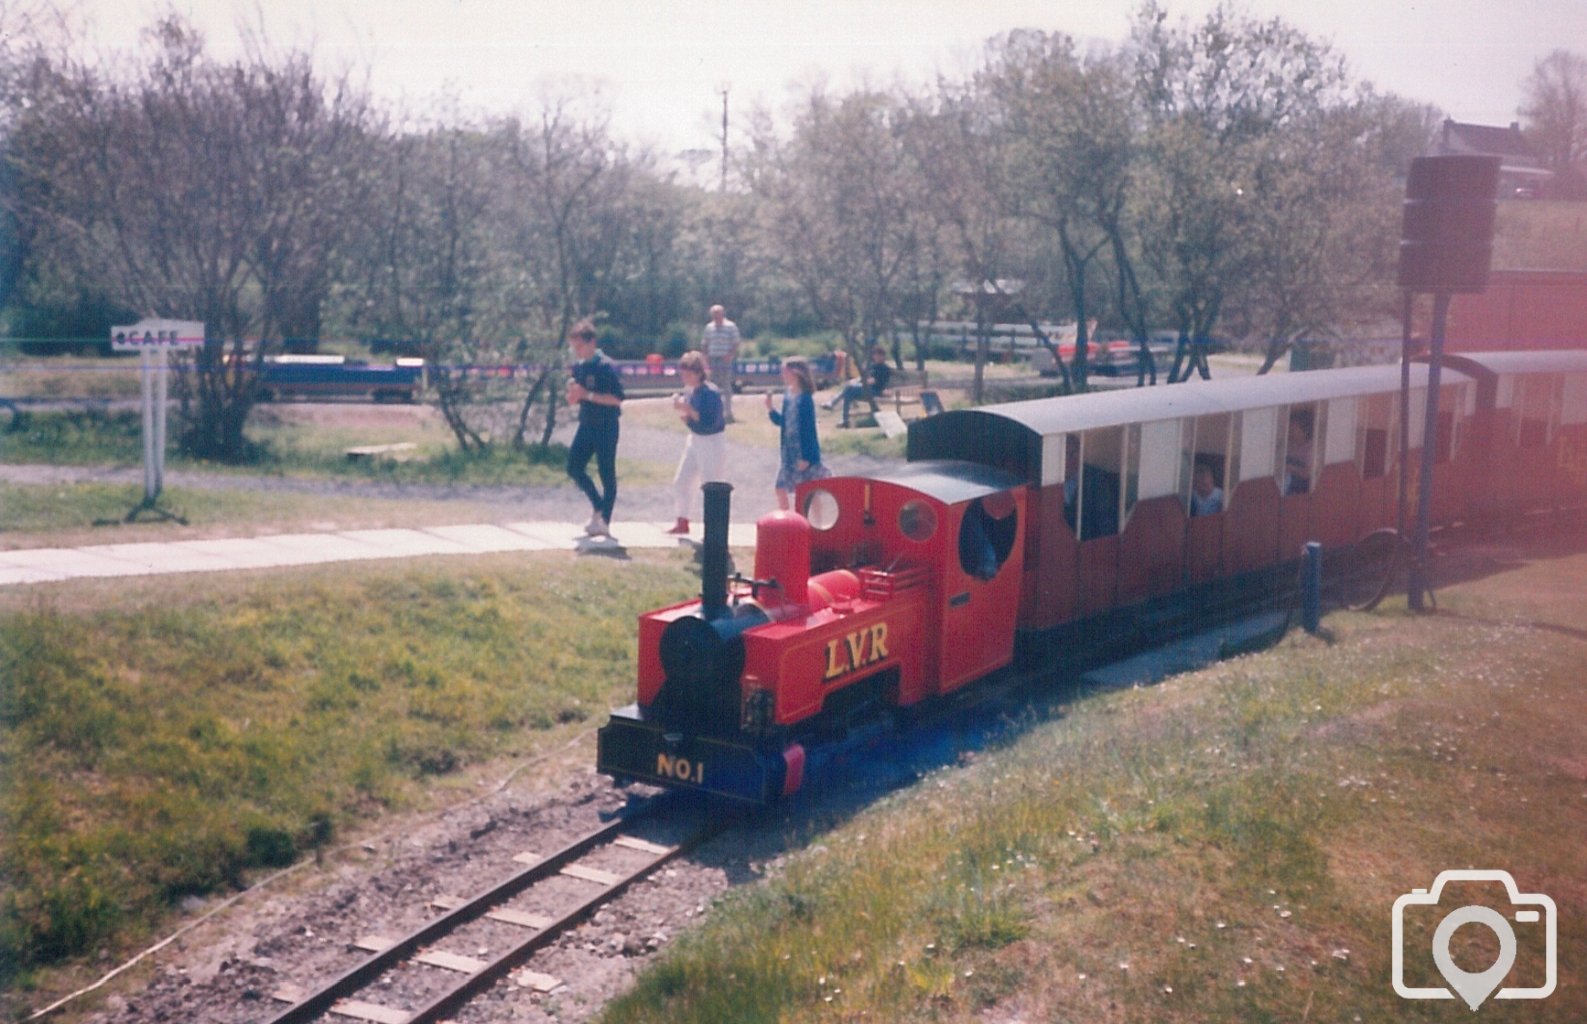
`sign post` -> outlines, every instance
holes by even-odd
[[[162,490],[166,442],[169,354],[172,349],[202,346],[204,339],[204,323],[159,319],[145,319],[134,325],[118,326],[111,329],[112,351],[137,351],[140,355],[144,481],[143,501],[131,510],[124,521],[131,522],[144,512],[186,523],[180,517],[160,507],[158,501]]]

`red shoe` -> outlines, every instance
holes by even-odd
[[[672,528],[665,532],[670,535],[687,535],[690,531],[690,525],[688,519],[680,517]]]

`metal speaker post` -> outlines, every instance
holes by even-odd
[[[1433,467],[1438,455],[1438,410],[1445,328],[1451,298],[1455,292],[1480,292],[1486,288],[1490,264],[1500,158],[1493,156],[1459,155],[1414,158],[1407,177],[1397,284],[1407,292],[1406,314],[1408,323],[1411,295],[1423,291],[1433,292],[1433,315],[1429,341],[1427,392],[1422,437],[1414,550],[1408,583],[1408,604],[1412,610],[1421,612],[1428,592],[1428,537],[1430,531]],[[1408,372],[1402,379],[1402,424],[1410,398]],[[1402,451],[1409,449],[1402,432]]]

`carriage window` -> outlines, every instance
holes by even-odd
[[[1395,430],[1397,426],[1396,399],[1394,395],[1372,395],[1364,400],[1358,417],[1357,462],[1363,480],[1376,479],[1387,475],[1393,460]]]
[[[1442,388],[1439,409],[1438,437],[1435,460],[1440,464],[1452,462],[1459,449],[1463,424],[1468,414],[1466,396],[1469,388],[1463,385],[1455,385]]]
[[[1178,420],[1142,424],[1140,453],[1138,499],[1152,498],[1177,494],[1181,489],[1181,479],[1183,475],[1182,440],[1185,422]]]
[[[1587,422],[1587,376],[1579,375],[1565,377],[1562,389],[1561,412],[1561,425],[1579,425]]]
[[[1297,405],[1289,408],[1282,429],[1282,448],[1275,450],[1275,459],[1281,467],[1281,492],[1287,495],[1308,493],[1312,487],[1317,450],[1316,437],[1322,424],[1318,422],[1317,407],[1313,405]]]
[[[1425,426],[1427,392],[1425,388],[1411,390],[1408,426],[1408,448],[1417,449],[1421,447]]]
[[[1006,492],[975,500],[966,508],[959,532],[959,556],[962,569],[968,575],[984,580],[993,579],[1013,550],[1017,525],[1014,499]]]
[[[1225,503],[1224,484],[1227,474],[1232,418],[1225,413],[1195,419],[1185,433],[1183,463],[1185,475],[1181,482],[1181,492],[1189,516],[1214,514],[1223,510]]]
[[[1241,415],[1239,481],[1275,476],[1275,458],[1278,440],[1278,408],[1250,409]]]
[[[1126,517],[1137,501],[1181,494],[1184,487],[1182,479],[1187,472],[1182,441],[1184,421],[1170,420],[1133,425],[1129,429],[1125,489],[1125,511]]]
[[[1512,412],[1512,435],[1520,448],[1536,448],[1545,446],[1548,442],[1550,432],[1549,428],[1553,391],[1553,379],[1543,374],[1518,378],[1515,390],[1515,405]]]
[[[1064,486],[1064,512],[1066,521],[1082,541],[1118,533],[1120,519],[1121,481],[1124,456],[1124,427],[1098,429],[1066,438],[1066,464]]]

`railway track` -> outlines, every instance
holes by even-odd
[[[421,1024],[445,1019],[494,984],[511,975],[522,986],[549,993],[561,985],[559,979],[527,968],[534,954],[663,865],[722,831],[731,823],[719,814],[710,817],[702,806],[668,796],[579,837],[549,854],[522,852],[512,859],[524,865],[491,887],[469,898],[441,897],[430,902],[438,914],[405,936],[394,938],[375,933],[359,937],[351,944],[369,955],[312,992],[287,984],[273,994],[277,1001],[292,1004],[269,1019],[269,1024],[359,1020],[383,1024]],[[667,835],[657,842],[658,821]],[[489,950],[501,950],[493,956],[479,956]]]

